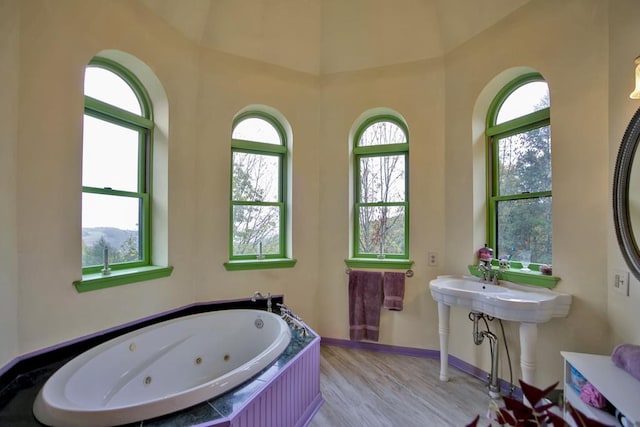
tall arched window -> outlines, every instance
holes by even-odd
[[[528,264],[550,264],[552,259],[552,196],[550,114],[550,102],[548,86],[540,74],[532,73],[514,79],[504,87],[492,102],[487,118],[486,134],[487,138],[488,205],[488,243],[495,248],[497,257],[510,259],[521,262],[526,269]]]
[[[356,131],[353,143],[354,162],[354,226],[353,257],[383,260],[409,260],[409,190],[408,186],[409,140],[406,125],[396,117],[389,115],[378,115],[366,120]]]
[[[86,68],[84,86],[85,104],[83,128],[82,205],[82,265],[84,274],[102,272],[108,274],[113,270],[150,265],[150,246],[150,223],[151,219],[150,202],[150,180],[153,118],[151,104],[144,87],[134,75],[116,62],[102,58],[94,58]]]
[[[224,265],[228,270],[262,268],[292,267],[296,261],[287,258],[288,251],[287,220],[287,188],[288,151],[287,136],[284,127],[275,116],[261,111],[248,111],[235,118],[233,125],[231,139],[232,166],[231,170],[230,261]]]

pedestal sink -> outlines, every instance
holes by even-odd
[[[521,352],[520,364],[522,371],[522,380],[535,386],[535,350],[537,342],[537,323],[545,322],[554,317],[566,317],[571,304],[571,295],[556,292],[543,288],[515,284],[510,282],[500,281],[498,285],[485,282],[473,276],[439,276],[430,282],[431,295],[438,304],[441,366],[440,380],[448,381],[448,347],[450,306],[461,306],[472,311],[481,312],[496,318],[520,323],[519,329]]]

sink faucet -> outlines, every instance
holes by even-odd
[[[498,285],[499,274],[499,270],[494,270],[490,262],[487,263],[483,262],[479,262],[478,268],[482,275],[482,280],[485,282],[490,282],[494,284],[494,285]]]
[[[272,301],[270,291],[265,298],[259,291],[255,291],[251,299],[252,302],[255,302],[260,299],[261,300],[266,299],[267,301],[267,310],[268,312],[272,312]]]

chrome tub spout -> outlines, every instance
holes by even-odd
[[[258,300],[265,300],[266,298],[267,303],[267,310],[268,312],[272,312],[272,298],[270,292],[268,292],[266,297],[260,292],[256,290],[251,298],[251,302],[255,302]]]

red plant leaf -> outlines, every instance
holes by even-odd
[[[513,398],[507,396],[503,396],[503,400],[505,404],[506,409],[512,412],[515,418],[519,420],[526,419],[531,419],[533,415],[533,409],[522,402]]]
[[[554,389],[558,385],[558,381],[554,384],[543,390],[519,380],[523,394],[529,403],[535,408],[541,400]]]
[[[611,426],[599,422],[588,417],[580,411],[572,406],[570,403],[567,403],[567,407],[573,419],[578,427],[611,427]]]
[[[502,426],[507,425],[517,427],[539,427],[545,425],[551,425],[554,427],[567,427],[570,425],[561,416],[549,410],[557,405],[553,403],[541,403],[546,395],[557,386],[558,382],[544,390],[538,389],[525,383],[520,381],[525,399],[534,406],[531,407],[518,400],[507,396],[503,396],[504,406],[496,411],[494,420]],[[595,420],[591,419],[575,408],[571,404],[567,402],[567,411],[575,422],[578,427],[612,427]],[[477,427],[480,417],[479,415],[465,427]]]
[[[547,412],[548,419],[551,424],[555,427],[563,427],[568,426],[568,423],[560,416],[552,412]]]
[[[477,427],[477,425],[479,421],[479,415],[477,415],[473,421],[465,426],[466,427]]]
[[[545,404],[536,406],[536,411],[540,413],[543,413],[547,411],[551,408],[555,406],[556,405],[552,402]]]
[[[496,414],[496,421],[501,425],[505,425],[516,426],[517,424],[517,420],[513,416],[508,410],[504,408],[500,408]]]

